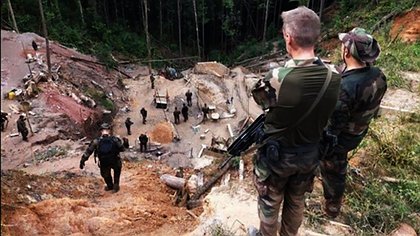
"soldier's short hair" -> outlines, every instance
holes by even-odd
[[[281,15],[283,22],[283,30],[288,34],[293,37],[297,45],[298,46],[304,48],[314,46],[320,34],[321,25],[320,20],[317,14],[312,10],[306,7],[302,6],[292,10],[283,12]]]

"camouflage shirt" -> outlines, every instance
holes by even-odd
[[[343,79],[341,85],[340,97],[330,121],[329,130],[333,133],[337,135],[342,132],[354,135],[359,135],[366,131],[373,117],[378,113],[380,104],[387,88],[386,78],[382,71],[379,68],[367,66],[367,67],[345,71],[342,76]]]
[[[281,86],[274,86],[277,91],[277,101],[275,105],[270,107],[267,113],[264,128],[265,133],[277,140],[285,147],[296,147],[300,145],[313,144],[319,142],[323,130],[337,102],[341,77],[332,66],[323,64],[319,58],[314,58],[307,60],[289,60],[284,67],[275,69],[268,74],[264,80],[277,79]],[[319,93],[327,77],[328,71],[327,65],[333,70],[331,81],[323,96],[310,114],[296,126],[296,123],[307,111],[312,105]]]

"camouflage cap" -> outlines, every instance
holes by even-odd
[[[370,63],[376,60],[380,53],[380,48],[377,42],[372,35],[368,34],[365,29],[357,27],[347,33],[341,33],[338,35],[340,40],[344,45],[345,47],[349,49],[352,56],[361,61]]]
[[[107,123],[103,123],[100,128],[100,130],[106,129],[110,129],[110,125]]]

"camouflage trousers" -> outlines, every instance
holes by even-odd
[[[104,180],[108,188],[109,189],[111,189],[115,186],[113,185],[117,185],[119,186],[120,177],[122,166],[122,161],[120,160],[116,160],[115,162],[111,163],[101,163],[100,166],[100,173]],[[114,173],[114,178],[112,178],[111,171],[112,168]]]
[[[367,130],[362,134],[357,136],[343,133],[338,136],[338,144],[331,153],[323,158],[320,162],[320,167],[324,194],[325,200],[340,203],[345,191],[345,185],[347,169],[348,161],[348,152],[349,152],[357,147],[363,139],[367,131]]]
[[[318,165],[318,152],[317,148],[310,148],[310,150],[300,150],[295,152],[276,150],[276,147],[262,147],[257,154],[254,163],[254,183],[259,193],[258,200],[258,212],[260,220],[260,234],[266,236],[273,236],[279,234],[282,236],[296,235],[303,220],[304,202],[304,193],[312,191],[313,186],[314,172]],[[283,206],[281,216],[280,231],[278,221],[280,207],[283,202]]]

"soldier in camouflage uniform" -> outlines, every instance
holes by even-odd
[[[120,152],[124,151],[124,147],[123,143],[120,138],[111,135],[111,129],[109,124],[105,123],[101,125],[101,136],[93,140],[83,155],[80,161],[80,169],[84,168],[86,162],[91,154],[94,153],[95,157],[97,156],[99,160],[98,165],[100,168],[100,172],[106,184],[105,191],[113,190],[114,193],[120,190],[119,183],[122,166],[122,162],[120,156]],[[114,171],[114,180],[111,174],[111,169],[115,170]]]
[[[339,100],[334,111],[327,129],[329,133],[337,136],[337,144],[332,151],[327,154],[321,161],[321,170],[325,201],[325,211],[330,217],[335,217],[339,214],[344,193],[345,185],[347,163],[347,153],[357,147],[367,133],[370,121],[377,115],[381,101],[387,88],[386,77],[379,68],[371,66],[380,54],[380,48],[376,40],[362,28],[356,28],[347,33],[338,34],[342,44],[341,51],[344,62],[346,66],[342,76],[341,90]]]
[[[260,221],[259,233],[253,234],[250,227],[249,235],[262,235],[266,236],[283,235],[296,235],[303,219],[304,203],[304,194],[312,189],[315,169],[319,166],[318,146],[322,132],[337,102],[341,77],[331,66],[323,63],[314,53],[315,44],[320,34],[320,21],[316,13],[305,7],[300,7],[293,10],[282,13],[283,25],[283,35],[288,53],[293,57],[283,68],[277,68],[269,72],[267,76],[257,86],[261,86],[266,93],[267,102],[262,101],[253,94],[256,101],[264,109],[268,109],[263,128],[264,134],[259,141],[260,147],[254,160],[254,183],[258,192],[258,210]],[[278,230],[278,220],[280,208],[282,202],[281,224]],[[261,88],[254,88],[254,91]]]

